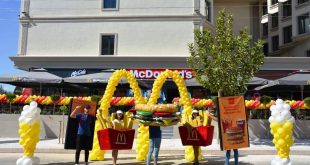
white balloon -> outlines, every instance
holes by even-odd
[[[275,165],[277,161],[274,159],[271,161],[271,165]]]
[[[35,107],[37,107],[38,104],[34,101],[33,100],[30,104],[30,108]]]
[[[290,105],[288,104],[284,104],[283,106],[284,110],[285,110],[289,111],[290,109]]]
[[[276,110],[277,111],[272,111],[271,115],[275,117],[281,114],[280,113],[280,112]]]
[[[22,165],[33,165],[32,159],[28,157],[27,156],[24,160]]]
[[[270,116],[269,119],[269,123],[271,123],[275,121],[275,117],[274,116]]]
[[[287,164],[289,162],[287,158],[285,158],[281,159],[281,160],[283,164]]]
[[[23,111],[25,111],[29,109],[29,105],[26,105],[23,107]]]
[[[28,124],[31,124],[32,122],[32,118],[25,118],[24,122]]]
[[[281,115],[282,116],[286,119],[289,119],[291,116],[290,112],[285,110],[285,111],[282,112]]]
[[[281,104],[276,104],[276,107],[277,111],[282,111],[283,109],[283,105]]]
[[[16,162],[16,165],[23,165],[24,157],[19,158]]]
[[[270,108],[271,111],[276,111],[276,106],[274,105],[273,104]]]
[[[288,120],[292,123],[295,123],[295,118],[293,116]]]
[[[284,102],[282,99],[277,99],[276,101],[276,105],[277,104],[281,105],[285,103]]]
[[[292,165],[291,161],[290,161],[286,164],[288,165]]]

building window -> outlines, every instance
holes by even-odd
[[[118,0],[103,0],[103,9],[117,9],[118,7]]]
[[[306,51],[306,56],[309,57],[310,57],[310,50]]]
[[[301,4],[309,2],[309,0],[298,0],[298,4]]]
[[[266,1],[264,4],[263,2],[263,8],[262,9],[263,15],[264,15],[268,14],[267,3]]]
[[[271,15],[272,19],[272,28],[274,28],[278,27],[278,13],[275,13]]]
[[[283,27],[283,31],[284,41],[283,39],[284,44],[291,42],[292,42],[292,26],[288,26],[284,28]]]
[[[290,17],[292,14],[292,9],[291,0],[288,1],[283,3],[283,18]]]
[[[273,36],[272,39],[272,50],[275,51],[279,50],[279,36]]]
[[[211,21],[211,3],[207,0],[205,0],[205,5],[206,5],[205,9],[206,13],[206,19],[209,21]]]
[[[305,15],[298,16],[298,24],[299,34],[309,33],[310,31],[310,21],[309,14],[303,14]]]
[[[267,36],[268,34],[268,23],[264,23],[263,25],[262,23],[263,29],[263,36]]]
[[[271,5],[273,5],[278,3],[278,0],[271,0]]]
[[[102,35],[101,38],[101,55],[114,55],[115,53],[115,35]]]
[[[269,48],[268,43],[264,43],[263,47],[263,51],[265,56],[268,56]]]

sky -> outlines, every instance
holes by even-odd
[[[18,46],[18,35],[19,31],[18,22],[18,18],[20,7],[20,0],[0,0],[0,75],[7,74],[21,73],[22,71],[19,70],[15,68],[13,63],[9,58],[10,56],[14,56],[17,54]],[[13,91],[15,87],[10,85],[0,84],[8,91]]]

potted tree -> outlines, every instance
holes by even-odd
[[[260,100],[262,104],[263,104],[265,109],[264,110],[264,118],[267,119],[270,117],[268,116],[266,115],[270,113],[266,113],[269,112],[269,111],[270,110],[266,109],[266,105],[271,102],[271,97],[269,96],[264,95],[262,96],[261,96]]]
[[[53,110],[52,114],[56,113],[55,112],[56,105],[57,101],[61,98],[60,97],[59,95],[52,95],[50,96],[53,103]]]
[[[11,113],[12,105],[13,102],[16,97],[16,95],[12,93],[7,93],[6,96],[9,102],[9,113]]]
[[[187,60],[188,64],[196,73],[196,78],[201,85],[214,93],[218,93],[218,97],[229,96],[244,95],[247,89],[247,84],[259,69],[264,62],[264,55],[262,51],[263,43],[260,39],[254,43],[246,28],[240,31],[240,35],[235,35],[233,31],[233,19],[232,15],[226,13],[225,10],[221,10],[216,21],[215,32],[207,28],[202,30],[196,29],[194,33],[195,38],[194,43],[190,43],[189,46],[190,55]]]

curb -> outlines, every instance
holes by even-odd
[[[276,155],[276,151],[274,150],[239,150],[239,154],[242,155]],[[73,154],[75,153],[75,150],[55,149],[38,149],[37,148],[36,153],[50,153],[50,154],[54,153]],[[0,153],[23,153],[23,151],[22,149],[12,148],[0,148]],[[215,150],[204,150],[202,151],[203,155],[224,155],[225,153],[225,151]],[[182,155],[184,154],[184,150],[160,150],[160,154],[173,154]],[[309,155],[310,150],[292,150],[290,153],[290,155]],[[122,154],[136,154],[136,151],[134,150],[120,150],[119,153]],[[111,154],[111,151],[107,151],[106,153]]]

